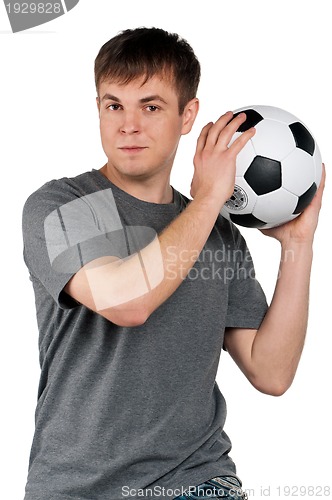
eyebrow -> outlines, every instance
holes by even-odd
[[[139,102],[143,104],[146,103],[153,101],[159,101],[164,103],[167,104],[167,103],[160,95],[156,94],[148,96],[147,96],[143,98],[139,99]],[[117,97],[111,94],[107,93],[102,97],[102,101],[107,100],[111,100],[118,103],[121,103],[121,100]]]

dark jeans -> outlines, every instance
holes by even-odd
[[[196,486],[188,488],[183,495],[175,497],[173,500],[208,500],[212,499],[235,500],[245,500],[248,498],[245,492],[242,491],[240,482],[234,477],[219,476],[209,480],[206,482]]]

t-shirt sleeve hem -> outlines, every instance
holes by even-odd
[[[225,328],[251,329],[258,330],[264,318],[266,311],[265,311],[263,315],[259,318],[258,316],[250,318],[250,317],[235,319],[237,318],[233,318],[225,323]],[[223,343],[223,350],[227,352],[227,350]]]
[[[233,328],[254,329],[258,329],[262,321],[264,316],[260,319],[256,317],[254,318],[246,318],[241,320],[241,319],[237,320],[233,318],[229,321],[226,321],[225,328]]]

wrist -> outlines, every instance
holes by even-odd
[[[212,189],[208,191],[201,191],[196,194],[194,198],[197,202],[201,203],[204,205],[210,206],[220,212],[229,197],[225,194],[219,189]]]
[[[290,239],[281,242],[281,261],[284,263],[290,263],[294,264],[297,262],[303,261],[311,262],[313,257],[313,246],[312,241],[306,241],[294,239]]]
[[[284,251],[290,250],[292,249],[296,251],[311,250],[312,250],[313,246],[313,238],[304,238],[306,239],[294,237],[296,238],[290,237],[280,240],[281,248]]]

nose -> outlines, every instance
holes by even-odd
[[[140,132],[141,126],[139,117],[137,112],[131,111],[127,111],[123,113],[123,119],[120,128],[120,132],[123,134],[136,134]]]

